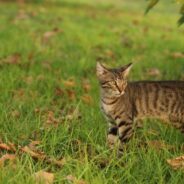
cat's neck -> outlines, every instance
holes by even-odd
[[[112,101],[120,99],[123,95],[117,95],[109,94],[102,90],[101,91],[101,99],[105,99],[109,101],[109,103]]]

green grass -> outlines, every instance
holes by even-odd
[[[183,135],[171,127],[167,127],[154,120],[145,121],[143,128],[137,131],[133,139],[128,143],[128,147],[121,158],[117,158],[116,153],[108,150],[105,139],[107,125],[99,108],[99,88],[95,73],[95,66],[97,60],[114,67],[133,62],[134,66],[130,75],[130,80],[177,80],[183,78],[184,60],[180,58],[173,58],[172,53],[183,52],[184,44],[184,31],[183,27],[178,28],[176,24],[178,17],[176,7],[167,9],[161,4],[144,17],[145,2],[127,1],[118,1],[114,4],[112,0],[100,1],[68,1],[40,4],[28,4],[22,7],[12,3],[0,3],[0,109],[0,138],[4,143],[11,142],[21,146],[27,145],[30,140],[41,140],[39,148],[45,152],[48,156],[58,158],[66,158],[66,164],[61,168],[39,161],[35,161],[26,154],[20,156],[14,168],[10,163],[0,169],[0,184],[16,183],[20,184],[33,183],[32,174],[42,169],[55,173],[55,183],[69,183],[65,177],[71,174],[92,184],[134,183],[138,184],[147,183],[152,184],[159,183],[176,184],[183,183],[184,175],[183,171],[174,171],[167,164],[165,160],[184,154],[180,148],[184,140]],[[139,146],[145,142],[153,140],[162,140],[177,147],[173,150],[166,149],[157,150],[148,146]],[[46,126],[48,111],[52,111],[59,122],[59,127]],[[43,34],[55,28],[61,30],[47,41],[43,41]],[[82,117],[69,120],[64,118],[74,110],[78,110]],[[156,77],[147,75],[147,69],[158,68],[162,74]],[[19,63],[7,63],[13,60],[6,58],[16,53],[20,55]],[[86,78],[89,82],[91,87],[90,92],[85,92],[82,83]],[[63,83],[70,78],[74,78],[76,86],[68,87]],[[93,100],[91,104],[85,103],[81,97],[87,93]],[[71,99],[67,94],[68,89],[74,93],[75,97]],[[57,88],[62,89],[62,93],[56,93]],[[14,115],[15,110],[19,112],[18,116]],[[156,130],[156,134],[149,133]],[[36,114],[35,109],[40,109]],[[23,15],[19,16],[21,10]]]

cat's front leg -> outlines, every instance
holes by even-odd
[[[122,120],[118,125],[118,129],[119,145],[119,151],[123,151],[124,147],[124,144],[132,137],[133,133],[133,121],[129,120],[125,121]]]
[[[118,134],[118,126],[111,123],[109,123],[109,125],[107,137],[107,141],[108,147],[112,149],[113,147],[114,149],[114,147],[117,143],[119,139]]]

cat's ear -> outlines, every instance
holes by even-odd
[[[108,73],[109,73],[108,69],[101,64],[102,63],[97,62],[96,67],[96,74],[99,79],[103,77]]]
[[[132,67],[132,63],[130,63],[124,66],[120,69],[122,74],[123,79],[124,78],[128,78],[127,77]]]

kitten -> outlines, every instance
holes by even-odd
[[[121,145],[130,139],[133,133],[135,121],[136,120],[148,117],[156,118],[170,122],[174,126],[179,129],[184,133],[184,81],[149,81],[127,82],[127,77],[131,68],[132,64],[129,64],[122,67],[121,68],[109,69],[97,62],[96,70],[97,76],[99,80],[101,89],[101,108],[105,116],[109,122],[109,128],[107,140],[108,140],[109,146],[114,146],[115,143],[119,142]]]

